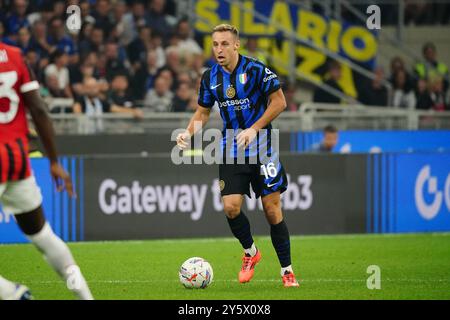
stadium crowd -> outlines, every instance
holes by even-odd
[[[25,57],[41,84],[41,92],[44,97],[71,98],[75,100],[73,108],[63,110],[76,113],[99,114],[106,112],[130,113],[139,118],[147,111],[171,111],[176,112],[193,111],[196,107],[197,89],[203,72],[212,62],[212,58],[205,59],[203,50],[195,38],[188,19],[176,17],[176,4],[174,0],[150,0],[146,1],[102,0],[34,0],[0,0],[0,41],[20,47]],[[407,67],[400,56],[392,60],[389,80],[393,88],[391,93],[381,83],[386,76],[381,68],[375,68],[376,79],[370,81],[366,79],[357,82],[358,100],[365,104],[370,105],[439,110],[450,109],[449,94],[449,74],[447,66],[437,60],[437,50],[431,42],[424,46],[424,61],[411,68]],[[339,62],[331,61],[323,75],[324,82],[339,91],[343,91],[338,82],[341,75]],[[71,30],[66,27],[66,8],[73,3],[81,8],[81,30]],[[298,102],[295,98],[296,86],[285,81],[285,93],[289,111],[298,110]],[[339,99],[320,89],[315,89],[313,101],[339,103]],[[253,37],[245,41],[245,54],[261,59],[266,59],[257,52],[257,43]],[[57,107],[51,112],[61,112]]]

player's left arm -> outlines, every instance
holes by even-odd
[[[39,91],[39,85],[31,69],[22,59],[22,81],[21,91],[24,102],[28,109],[35,125],[37,131],[42,141],[50,162],[50,172],[56,184],[58,191],[66,190],[70,197],[76,196],[74,192],[71,177],[58,162],[58,157],[55,142],[53,125],[47,111],[47,106],[41,97]]]
[[[243,131],[237,136],[237,140],[238,146],[243,147],[247,147],[253,140],[256,136],[258,131],[264,128],[269,125],[272,121],[278,117],[278,115],[286,109],[287,105],[284,94],[281,88],[269,94],[269,99],[267,108],[263,115],[249,128]]]

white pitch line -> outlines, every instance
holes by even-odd
[[[94,280],[88,281],[88,283],[121,284],[135,284],[158,283],[166,283],[179,282],[176,279],[172,280],[167,280],[162,279],[158,280]],[[382,279],[381,282],[409,282],[416,283],[450,283],[450,279]],[[305,282],[366,282],[368,279],[302,279],[298,281],[302,283]],[[18,282],[30,284],[58,284],[62,281],[27,281],[23,280]],[[280,282],[280,279],[253,279],[252,282]],[[219,279],[217,280],[213,280],[213,282],[238,282],[238,279]]]
[[[228,242],[236,242],[237,240],[231,237],[219,237],[217,238],[193,238],[157,239],[135,240],[125,240],[103,241],[92,241],[70,242],[70,245],[76,246],[104,244],[107,245],[115,245],[113,244],[121,245],[125,243],[128,244],[145,244],[150,242],[154,242],[168,244],[193,243],[205,243]],[[355,234],[333,235],[291,235],[291,240],[298,240],[305,241],[319,239],[331,240],[336,239],[355,239],[392,238],[405,238],[417,236],[448,237],[450,237],[450,232],[439,232],[435,233],[407,233],[385,234]],[[270,240],[270,236],[261,236],[255,235],[255,239]],[[5,246],[21,246],[25,244],[0,244],[0,247]]]

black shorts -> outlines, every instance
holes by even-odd
[[[264,165],[258,162],[258,164],[228,164],[224,163],[219,165],[219,184],[222,196],[233,194],[245,194],[249,197],[251,197],[250,190],[250,184],[257,198],[263,196],[279,191],[282,193],[287,189],[288,183],[285,171],[280,161],[275,162],[270,162]]]

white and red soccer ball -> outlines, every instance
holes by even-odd
[[[184,262],[181,266],[179,272],[179,278],[181,283],[187,288],[200,288],[204,289],[212,282],[213,278],[213,270],[211,266],[205,259],[198,257],[191,257]]]

